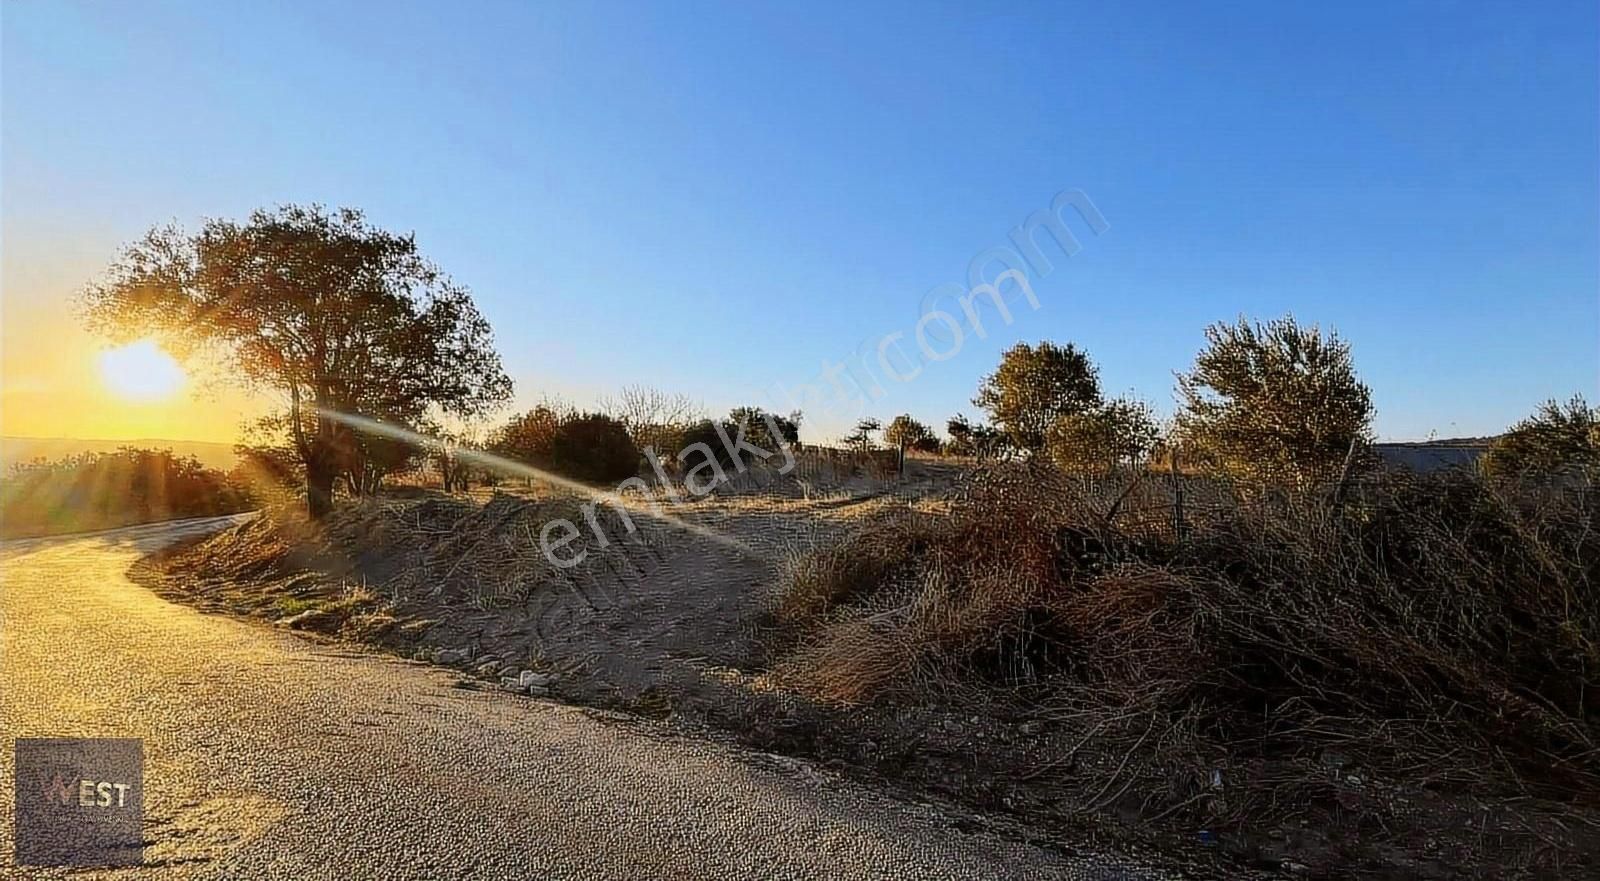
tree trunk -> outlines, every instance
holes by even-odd
[[[309,517],[316,522],[322,520],[332,511],[334,485],[337,475],[337,470],[324,462],[314,461],[307,464],[306,474],[307,507]]]

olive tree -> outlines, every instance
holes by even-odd
[[[1046,448],[1052,460],[1065,471],[1076,473],[1107,473],[1122,465],[1134,465],[1145,459],[1153,449],[1160,434],[1153,411],[1145,402],[1129,398],[1118,398],[1107,401],[1091,410],[1062,416],[1048,431]]]
[[[993,423],[1004,432],[1009,443],[1020,450],[1037,452],[1045,446],[1048,430],[1059,418],[1091,410],[1100,404],[1101,396],[1097,371],[1087,354],[1070,343],[1060,346],[1046,340],[1034,346],[1021,342],[1005,352],[997,370],[983,380],[973,403],[988,412]]]
[[[1592,408],[1580,394],[1563,403],[1553,399],[1545,402],[1529,417],[1519,422],[1493,441],[1485,455],[1483,465],[1486,471],[1496,476],[1541,477],[1554,476],[1568,469],[1594,468],[1600,465],[1600,408]]]
[[[512,386],[492,345],[491,329],[466,290],[421,256],[413,237],[377,229],[357,210],[291,205],[253,212],[244,222],[211,218],[194,234],[172,226],[155,228],[128,247],[82,295],[89,325],[118,341],[153,334],[180,356],[209,349],[234,365],[230,378],[252,387],[276,391],[286,399],[288,429],[296,455],[304,465],[308,512],[316,519],[330,512],[334,482],[342,470],[352,428],[345,415],[416,425],[431,411],[461,417],[479,416],[507,400]]]
[[[1186,449],[1233,476],[1266,482],[1306,485],[1335,477],[1355,446],[1368,444],[1373,413],[1369,389],[1356,376],[1349,345],[1332,332],[1324,334],[1314,325],[1302,328],[1291,315],[1262,324],[1245,321],[1215,324],[1205,329],[1206,344],[1189,373],[1178,376],[1181,407],[1175,423]]]

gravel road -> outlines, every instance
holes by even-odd
[[[1142,879],[1164,877],[1125,860],[1037,847],[988,830],[948,809],[905,803],[801,765],[676,735],[649,724],[516,696],[460,688],[451,672],[331,645],[167,603],[124,577],[137,557],[181,537],[222,527],[229,517],[0,544],[0,716],[5,755],[0,772],[0,871],[27,877],[95,877],[97,873],[14,868],[12,781],[14,738],[49,736],[140,737],[145,743],[146,866],[100,873],[106,877],[299,878],[970,878]]]

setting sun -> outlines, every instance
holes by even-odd
[[[109,389],[120,397],[135,400],[157,400],[169,397],[182,386],[185,375],[178,363],[152,340],[146,339],[103,352],[100,357],[100,366],[103,379]]]

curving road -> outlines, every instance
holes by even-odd
[[[219,528],[228,517],[0,544],[0,727],[5,753],[0,783],[0,875],[89,878],[93,873],[15,868],[12,840],[13,738],[36,736],[113,736],[145,739],[147,866],[104,873],[107,877],[284,878],[961,878],[1151,879],[1157,875],[1099,857],[1044,850],[999,836],[940,808],[906,804],[793,763],[667,734],[649,725],[514,696],[461,689],[448,671],[334,647],[168,603],[126,579],[124,572],[140,555],[188,534]]]

